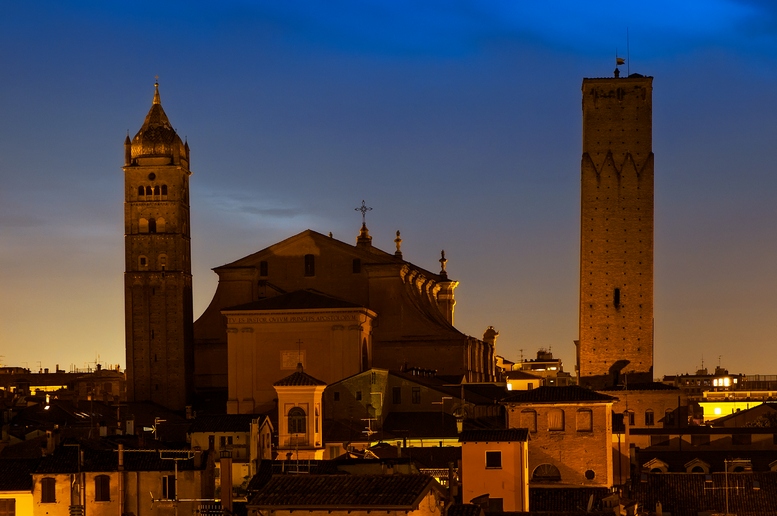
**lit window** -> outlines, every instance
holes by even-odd
[[[15,504],[16,500],[12,498],[10,499],[0,499],[0,516],[16,516]]]

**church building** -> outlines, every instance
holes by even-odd
[[[312,376],[331,383],[374,367],[396,370],[415,368],[432,370],[454,382],[479,382],[496,380],[494,344],[463,334],[453,326],[456,282],[448,278],[443,254],[440,273],[430,272],[403,259],[399,234],[395,240],[396,252],[388,253],[373,246],[367,227],[363,224],[354,246],[311,230],[307,230],[251,255],[214,269],[219,276],[219,283],[211,304],[195,323],[196,381],[200,388],[228,386],[230,411],[244,413],[271,409],[275,395],[272,384],[293,372],[299,362]]]
[[[162,107],[158,87],[156,83],[153,102],[141,128],[131,141],[127,135],[124,146],[125,153],[124,168],[125,273],[124,277],[127,392],[127,401],[151,401],[173,410],[183,410],[189,401],[193,385],[192,290],[189,201],[189,148],[176,133]]]

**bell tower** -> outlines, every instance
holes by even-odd
[[[125,312],[127,391],[128,401],[153,401],[172,410],[183,410],[190,401],[192,389],[193,354],[193,321],[189,199],[189,148],[176,133],[162,107],[157,82],[152,105],[141,128],[131,141],[127,135],[125,142],[124,184],[125,258]]]
[[[617,68],[614,78],[583,79],[583,148],[581,168],[581,218],[579,340],[577,344],[577,367],[580,385],[597,388],[627,382],[651,382],[653,370],[653,240],[654,218],[654,165],[652,147],[652,78],[636,74],[620,79]]]

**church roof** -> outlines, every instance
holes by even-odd
[[[152,105],[141,128],[132,140],[131,153],[132,158],[160,156],[174,156],[177,150],[179,156],[186,156],[186,151],[183,143],[173,128],[162,106],[157,82],[155,85],[155,91]]]
[[[317,379],[304,372],[301,364],[298,364],[296,372],[274,383],[273,386],[311,386],[326,385],[326,382]]]
[[[331,296],[325,294],[313,289],[305,289],[252,302],[224,309],[224,311],[253,310],[279,310],[312,309],[355,308],[364,308],[359,305]]]

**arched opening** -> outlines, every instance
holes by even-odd
[[[100,502],[110,501],[110,477],[107,475],[98,475],[94,478],[95,496],[95,501]]]
[[[560,470],[552,464],[545,463],[537,466],[533,471],[531,479],[534,482],[559,482],[561,478]]]
[[[165,231],[165,227],[166,223],[164,218],[158,218],[160,219],[156,219],[156,224],[157,232],[160,233],[164,233]]]
[[[161,186],[161,195],[163,196],[167,196],[168,194],[168,188],[166,184]]]
[[[152,218],[148,220],[148,232],[151,233],[155,233],[157,232],[156,219]]]
[[[148,220],[144,218],[140,218],[139,221],[139,232],[142,233],[148,233],[149,231],[149,222]]]
[[[288,428],[289,434],[306,434],[306,413],[301,407],[293,407],[288,413],[287,420],[288,418]]]
[[[144,196],[145,194],[145,187],[143,186],[139,186],[138,189],[138,195],[140,196]]]

